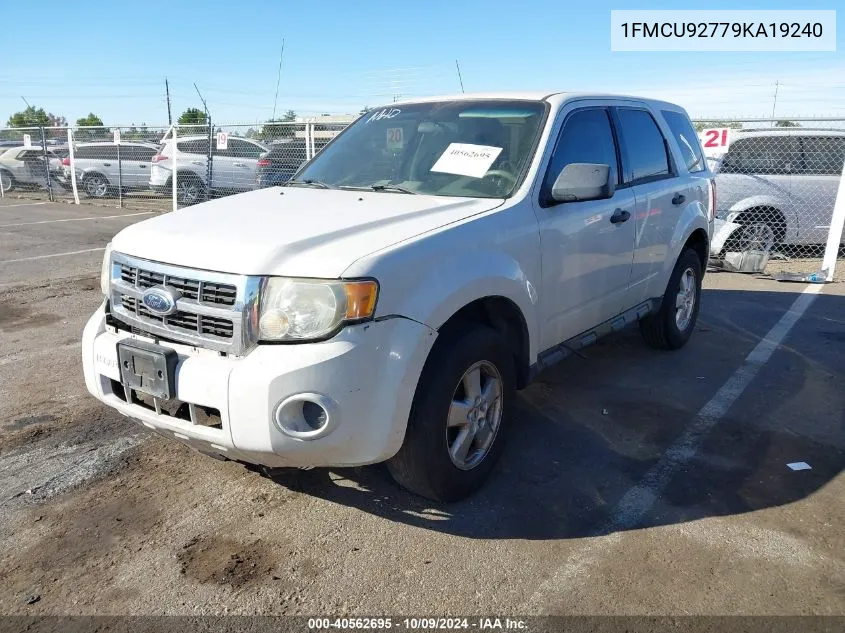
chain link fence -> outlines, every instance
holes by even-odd
[[[718,261],[728,269],[757,270],[776,277],[822,273],[837,260],[836,279],[845,280],[845,272],[842,227],[830,228],[845,161],[845,119],[821,119],[759,120],[750,121],[734,120],[696,121],[698,128],[729,128],[730,141],[725,151],[713,153],[708,159],[716,177],[717,217],[725,222],[720,239],[714,239],[713,249]],[[825,263],[825,251],[831,231],[835,232],[833,247]],[[706,151],[708,138],[702,138]]]
[[[177,125],[175,150],[172,127],[158,126],[2,128],[0,134],[0,195],[163,211],[228,195],[282,184],[347,126],[352,117],[338,120],[319,118],[261,124],[225,124]],[[836,267],[836,279],[845,281],[845,235],[831,236],[831,223],[845,161],[845,119],[794,118],[789,120],[763,119],[715,119],[694,121],[697,128],[728,128],[730,139],[722,151],[709,152],[708,162],[716,175],[717,211],[720,227],[713,243],[714,263],[729,269],[761,272],[771,275],[824,273],[825,268]]]
[[[219,197],[282,184],[292,177],[303,163],[319,151],[346,126],[348,122],[315,123],[306,120],[255,125],[240,124],[176,125],[176,149],[173,142],[173,128],[147,126],[8,128],[0,129],[0,193],[4,196],[95,204],[147,210],[167,211],[173,209],[174,169],[176,174],[176,205],[182,207]]]

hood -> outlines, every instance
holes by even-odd
[[[111,245],[115,251],[155,261],[206,270],[244,274],[337,278],[356,260],[401,241],[500,206],[503,199],[455,198],[406,194],[314,189],[302,187],[275,187],[214,200],[149,219],[126,228],[115,236]]]

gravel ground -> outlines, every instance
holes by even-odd
[[[118,229],[146,217],[102,207],[0,202],[0,568],[0,612],[7,614],[532,614],[845,614],[845,476],[845,354],[845,290],[829,284],[748,385],[700,438],[659,489],[649,483],[693,428],[701,428],[701,410],[746,363],[745,359],[789,309],[804,286],[724,273],[708,275],[698,330],[686,349],[669,355],[647,349],[634,329],[607,340],[544,373],[521,395],[511,444],[488,486],[467,502],[439,506],[397,489],[382,467],[257,473],[237,464],[213,460],[153,434],[98,403],[84,391],[79,342],[84,322],[100,301],[98,283],[101,249]],[[634,498],[644,511],[633,522],[619,520]],[[793,472],[786,463],[807,461],[813,469]]]

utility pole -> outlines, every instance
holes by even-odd
[[[277,76],[277,83],[274,101],[273,114],[271,120],[275,121],[276,115],[276,111],[279,88],[282,68],[283,57],[285,42],[283,37],[281,49],[280,59]]]
[[[465,92],[458,60],[456,58],[456,64],[457,72],[461,88],[462,93],[464,93]]]
[[[207,168],[206,180],[208,192],[212,190],[213,184],[213,156],[214,154],[212,145],[213,141],[213,129],[210,114],[206,103],[195,82],[194,86],[200,99],[203,104],[206,116],[206,122],[208,133],[208,143]]]
[[[774,127],[775,123],[774,119],[779,85],[779,80],[776,80],[775,84],[775,88],[773,102],[772,112],[771,116],[772,120],[771,122],[771,126]]]
[[[168,124],[172,126],[171,104],[168,79],[166,77],[165,81],[166,89],[166,96],[168,116]]]
[[[21,96],[22,99],[28,108],[30,108],[32,107],[29,103],[25,98],[26,97]]]

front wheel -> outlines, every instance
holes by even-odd
[[[436,501],[457,501],[470,495],[482,486],[490,474],[504,447],[506,426],[515,395],[515,371],[514,360],[505,342],[494,330],[482,325],[474,325],[469,329],[439,340],[426,363],[415,394],[404,442],[400,450],[386,465],[397,482],[408,490]]]
[[[86,177],[83,184],[86,192],[89,197],[96,198],[102,198],[106,197],[109,191],[109,184],[105,177],[99,174],[93,174]]]
[[[702,266],[698,254],[692,248],[686,248],[680,255],[671,276],[659,310],[640,321],[640,331],[646,343],[655,348],[673,350],[683,347],[689,339],[694,329],[699,311],[702,276]]]

